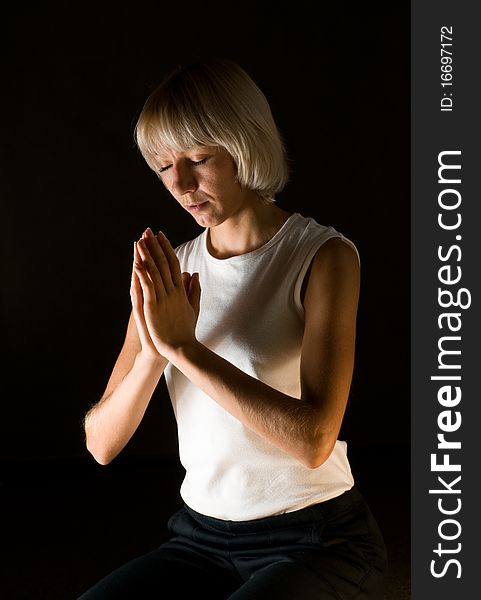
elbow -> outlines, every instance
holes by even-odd
[[[85,439],[87,451],[90,453],[97,463],[104,466],[109,464],[116,456],[110,452],[104,447],[95,445],[90,435],[86,432],[86,439]]]
[[[106,453],[93,448],[87,443],[86,447],[87,447],[88,452],[90,453],[97,463],[104,466],[109,464],[113,459],[113,456],[110,456]]]
[[[103,466],[105,466],[109,464],[113,459],[113,457],[109,457],[104,455],[98,454],[94,454],[94,453],[90,451],[90,452],[97,463]]]
[[[317,441],[309,445],[303,457],[302,463],[309,469],[316,469],[323,465],[332,453],[336,440],[330,441],[322,440],[321,442]]]
[[[111,456],[107,455],[109,454],[99,452],[94,450],[87,445],[87,449],[89,452],[93,457],[97,463],[104,466],[109,464],[113,459],[115,457]]]
[[[309,469],[316,469],[320,467],[327,459],[327,456],[312,453],[312,454],[308,456],[302,461],[304,465],[305,466]]]

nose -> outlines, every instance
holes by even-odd
[[[197,181],[191,169],[186,165],[176,165],[172,167],[171,193],[175,195],[183,195],[187,193],[195,192],[198,186]]]

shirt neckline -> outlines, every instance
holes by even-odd
[[[202,249],[205,256],[209,261],[219,264],[230,264],[255,258],[262,254],[278,243],[291,228],[300,216],[300,213],[295,212],[290,215],[279,229],[270,240],[258,248],[243,254],[221,259],[213,256],[210,253],[207,246],[207,234],[209,228],[205,228],[201,235],[202,241]]]

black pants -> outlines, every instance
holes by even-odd
[[[337,498],[293,512],[271,517],[241,522],[220,520],[202,515],[185,506],[170,518],[168,524],[172,537],[158,548],[121,566],[84,593],[78,600],[148,600],[205,598],[211,600],[315,600],[382,600],[384,596],[387,567],[386,549],[380,530],[369,508],[355,486]]]

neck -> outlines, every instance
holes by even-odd
[[[257,200],[255,204],[239,212],[217,226],[208,228],[207,242],[209,251],[215,258],[224,259],[244,254],[255,250],[266,244],[279,230],[291,214],[274,204]]]

